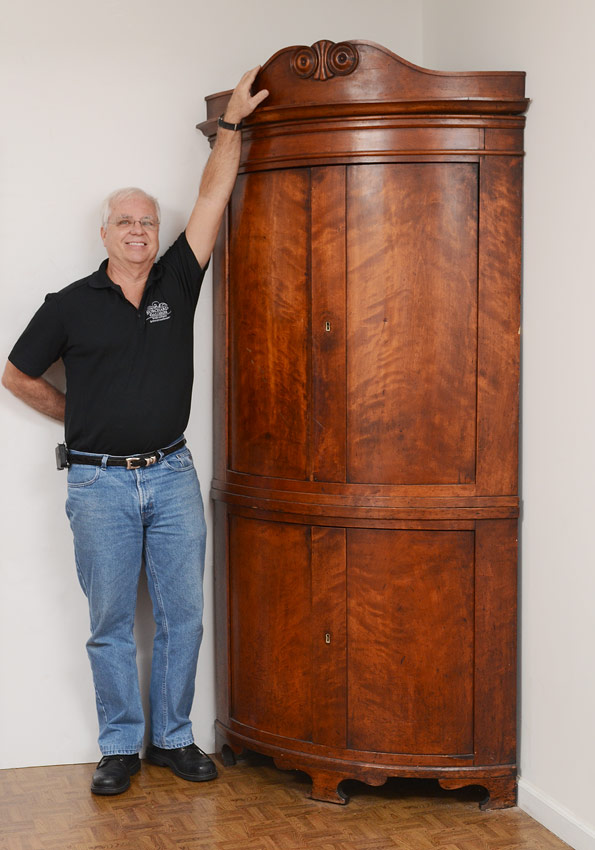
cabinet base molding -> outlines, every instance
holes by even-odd
[[[426,765],[365,763],[360,761],[348,762],[340,759],[301,753],[250,738],[231,731],[217,722],[217,747],[225,766],[231,766],[242,753],[249,750],[271,757],[276,767],[282,770],[298,770],[308,775],[313,783],[309,797],[315,800],[342,805],[349,803],[349,797],[341,786],[342,782],[349,779],[357,780],[371,786],[381,786],[390,778],[406,778],[435,779],[444,790],[455,790],[477,784],[486,790],[487,796],[478,804],[481,810],[501,809],[516,806],[517,780],[516,765],[475,766],[465,767],[439,767]]]
[[[437,778],[441,787],[446,790],[455,790],[475,783],[486,789],[488,795],[479,803],[480,809],[487,810],[508,808],[516,805],[517,795],[517,782],[516,767],[513,767],[509,774],[500,776],[491,774],[485,774],[471,782],[466,778]]]

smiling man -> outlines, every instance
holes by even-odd
[[[101,757],[90,788],[95,794],[114,795],[124,792],[138,769],[145,725],[139,689],[133,628],[139,573],[144,560],[156,624],[150,689],[151,739],[145,758],[189,781],[208,781],[218,775],[213,761],[194,744],[190,718],[202,626],[205,527],[200,488],[183,432],[189,417],[193,374],[193,319],[204,273],[238,172],[241,142],[240,123],[269,93],[250,94],[258,67],[244,74],[219,121],[218,136],[201,181],[198,197],[185,230],[158,261],[160,211],[156,200],[137,187],[112,192],[104,204],[101,235],[108,256],[96,272],[48,297],[14,346],[4,372],[3,384],[35,410],[64,422],[66,442],[57,449],[59,468],[68,467],[67,513],[73,533],[78,578],[89,603],[91,632],[87,645],[95,685]],[[67,388],[65,396],[45,380],[42,374],[59,357],[64,360]]]
[[[105,211],[101,229],[101,236],[108,255],[108,274],[111,278],[126,277],[133,271],[136,277],[135,281],[141,294],[159,247],[159,238],[158,234],[159,218],[156,201],[142,192],[131,189],[113,193],[104,206]]]

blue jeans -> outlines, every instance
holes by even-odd
[[[133,629],[139,574],[144,559],[156,626],[153,650],[150,692],[152,744],[169,749],[194,743],[189,715],[193,700],[197,660],[202,637],[203,579],[206,532],[200,488],[190,452],[186,446],[151,466],[136,470],[107,465],[103,456],[101,467],[73,463],[68,472],[68,495],[66,509],[74,536],[75,558],[80,584],[89,602],[91,634],[87,646],[94,681],[99,724],[99,746],[103,755],[139,753],[145,729],[139,685]]]

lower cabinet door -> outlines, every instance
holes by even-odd
[[[354,749],[413,754],[460,755],[473,753],[474,587],[474,532],[466,531],[349,529],[347,538],[348,724],[348,746]]]
[[[230,515],[229,519],[230,717],[235,722],[270,735],[337,748],[371,752],[451,756],[473,754],[474,624],[474,532],[470,531],[328,528]]]
[[[311,568],[311,528],[307,525],[255,520],[233,515],[229,517],[229,597],[231,685],[230,717],[237,722],[274,735],[308,741],[312,736]]]

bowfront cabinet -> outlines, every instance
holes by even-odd
[[[525,101],[523,73],[438,73],[413,66],[380,46],[364,41],[324,43],[281,50],[261,69],[254,89],[269,88],[270,96],[245,124],[239,175],[215,252],[215,473],[218,741],[228,758],[246,748],[272,755],[279,767],[303,769],[312,777],[314,798],[344,803],[340,781],[353,777],[378,786],[390,776],[434,777],[447,789],[475,783],[487,788],[486,806],[506,806],[515,801],[517,478],[521,193]],[[212,140],[230,92],[208,97],[208,118],[200,127]]]

